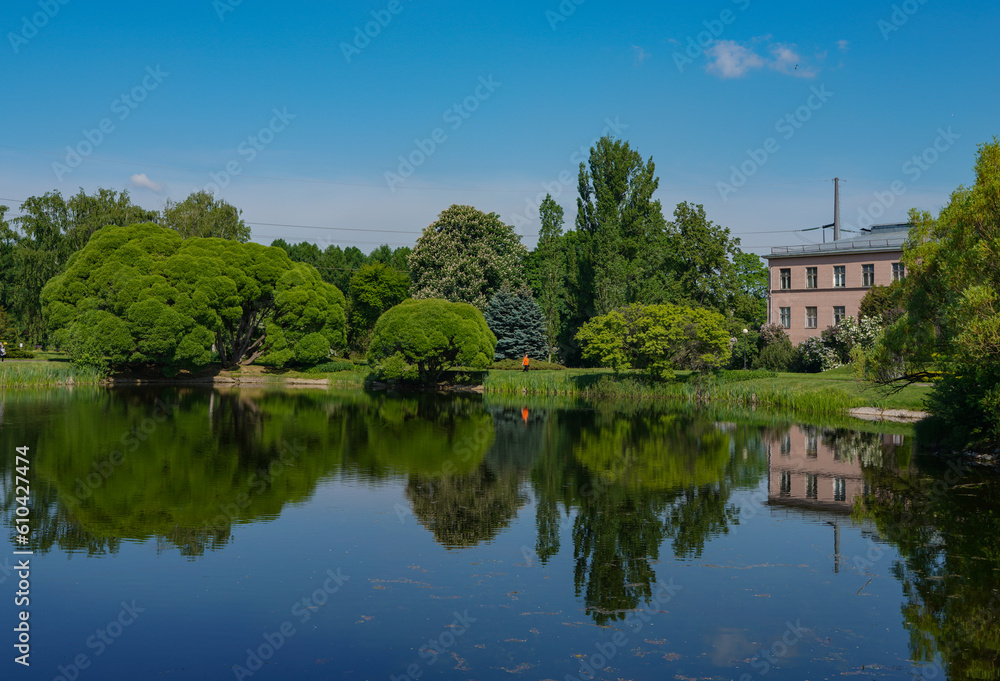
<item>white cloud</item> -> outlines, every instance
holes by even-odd
[[[144,173],[140,174],[133,174],[130,179],[133,186],[138,187],[145,188],[157,193],[160,193],[163,189],[162,185],[153,181]]]
[[[635,62],[635,66],[640,66],[648,59],[653,56],[643,48],[638,46],[633,45],[632,48]]]
[[[846,52],[850,44],[848,40],[840,40],[836,43],[839,50],[843,52]]]
[[[770,41],[770,36],[764,36],[741,43],[733,40],[719,40],[706,50],[709,60],[706,69],[724,79],[740,78],[755,70],[766,68],[795,77],[808,78],[815,77],[818,72],[816,68],[806,65],[794,44],[776,43]],[[761,43],[766,43],[767,57],[759,55],[756,46]]]
[[[735,41],[727,40],[721,40],[714,43],[707,51],[709,58],[707,70],[725,79],[734,78],[740,78],[750,71],[764,66],[764,60],[753,51]]]

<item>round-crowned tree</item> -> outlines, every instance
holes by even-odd
[[[372,333],[368,356],[370,362],[384,378],[417,378],[425,382],[436,382],[444,371],[458,364],[480,370],[492,362],[496,340],[480,311],[468,303],[455,303],[440,299],[415,300],[409,299],[385,312],[378,320]]]
[[[505,285],[514,291],[525,287],[524,264],[528,251],[520,242],[520,237],[494,213],[486,214],[470,206],[454,205],[441,213],[437,221],[425,228],[409,258],[410,273],[413,283],[412,296],[421,299],[440,298],[455,302],[467,302],[484,311],[493,294]]]
[[[280,364],[293,358],[296,342],[316,333],[324,339],[310,338],[306,355],[316,355],[325,341],[327,350],[346,346],[344,299],[339,289],[323,282],[312,266],[293,263],[282,249],[218,238],[182,237],[172,230],[147,223],[122,227],[110,225],[97,231],[85,247],[70,258],[65,272],[49,280],[42,292],[43,314],[52,335],[75,361],[119,368],[154,365],[168,374],[205,367],[211,360],[213,345],[224,367],[249,363],[264,353],[276,351],[275,335],[287,346]]]

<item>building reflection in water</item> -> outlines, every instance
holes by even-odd
[[[850,521],[850,515],[856,501],[868,494],[868,487],[862,472],[862,465],[880,465],[885,452],[893,450],[902,443],[902,436],[846,431],[825,430],[817,427],[795,425],[784,431],[772,432],[768,438],[768,503],[770,507],[810,516],[833,527],[834,541],[834,571],[839,572],[842,557],[840,553],[840,525]]]

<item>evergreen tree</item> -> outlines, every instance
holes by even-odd
[[[527,354],[532,358],[541,360],[550,357],[550,350],[546,338],[547,324],[544,316],[537,302],[528,293],[516,294],[502,289],[492,297],[484,314],[488,326],[497,338],[494,360],[518,359]]]

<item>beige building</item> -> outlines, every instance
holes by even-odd
[[[768,310],[768,321],[783,327],[794,345],[821,333],[824,329],[835,324],[845,316],[857,317],[861,300],[872,285],[887,285],[905,275],[901,261],[902,249],[910,228],[908,224],[875,225],[852,239],[842,239],[828,243],[773,248],[767,257],[770,276]]]

